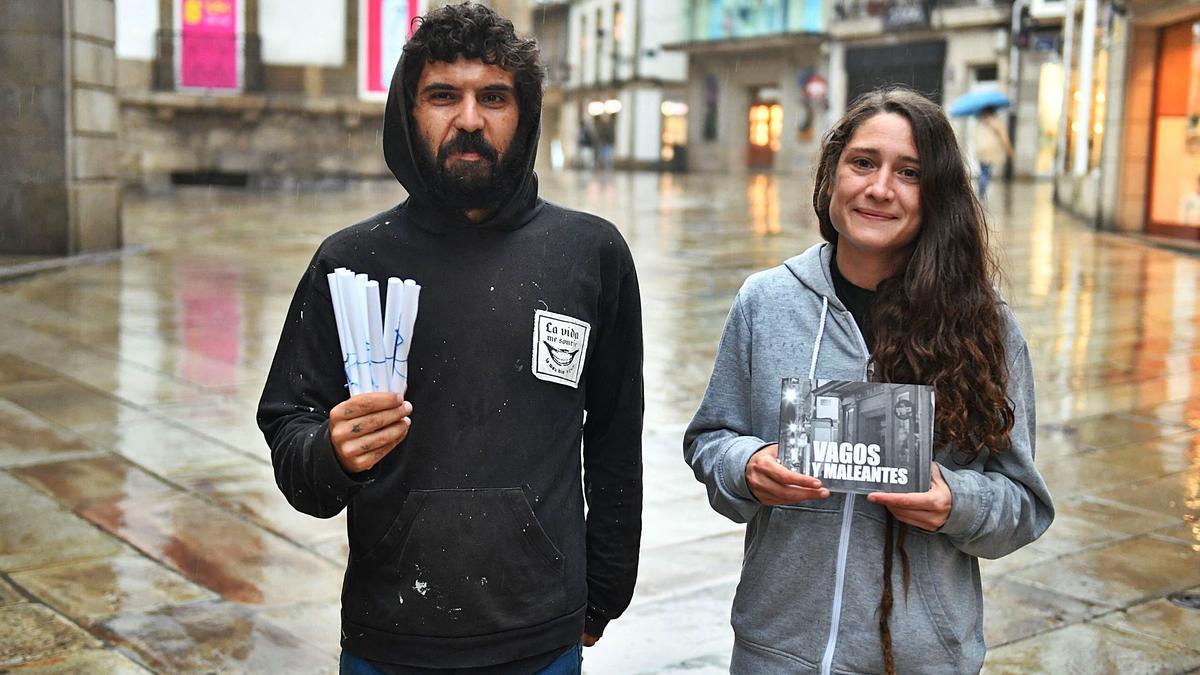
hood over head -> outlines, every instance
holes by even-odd
[[[535,215],[539,202],[537,177],[533,170],[539,136],[543,92],[540,60],[524,69],[525,79],[507,63],[497,60],[498,42],[524,48],[524,57],[531,55],[537,61],[536,46],[512,35],[512,23],[494,16],[485,18],[499,21],[489,31],[477,30],[470,20],[464,20],[455,35],[468,43],[465,50],[460,51],[440,45],[431,45],[419,67],[410,60],[423,57],[413,54],[410,48],[423,29],[449,13],[491,13],[485,8],[465,4],[447,6],[426,15],[416,33],[406,46],[392,78],[385,110],[383,141],[385,160],[393,174],[410,195],[406,207],[417,224],[429,230],[441,232],[472,228],[506,230],[519,228]],[[432,60],[451,62],[459,57],[494,62],[514,73],[520,116],[514,137],[506,152],[520,152],[521,156],[512,160],[502,159],[495,168],[512,167],[521,174],[513,180],[514,189],[496,205],[483,221],[476,223],[467,218],[461,206],[445,203],[431,187],[430,178],[423,175],[417,156],[419,139],[411,113],[412,104],[405,77],[419,78],[425,63]],[[415,89],[415,80],[409,85]]]

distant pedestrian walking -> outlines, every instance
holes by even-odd
[[[608,113],[597,118],[595,126],[596,130],[597,147],[596,168],[606,170],[613,169],[613,157],[615,138],[615,118]]]
[[[581,118],[578,125],[576,142],[578,150],[578,154],[577,163],[580,168],[589,168],[593,167],[595,162],[594,147],[594,134],[591,129],[589,122]]]
[[[1007,132],[997,116],[995,106],[982,109],[975,129],[974,142],[975,159],[979,165],[977,192],[980,200],[986,200],[988,188],[993,174],[1013,155],[1013,149]]]

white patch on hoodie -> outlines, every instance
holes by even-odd
[[[591,324],[575,318],[542,310],[536,310],[533,334],[532,372],[538,379],[577,388],[582,374]]]

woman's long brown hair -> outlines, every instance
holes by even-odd
[[[826,134],[818,161],[813,201],[822,236],[836,248],[839,233],[830,219],[830,203],[841,153],[861,123],[881,113],[896,113],[909,121],[920,164],[920,230],[907,265],[900,273],[879,283],[869,321],[874,331],[873,360],[878,381],[933,385],[936,393],[935,444],[955,448],[962,464],[972,462],[980,453],[1006,450],[1015,418],[1005,392],[1008,380],[1000,299],[994,285],[1000,271],[988,248],[986,219],[976,196],[952,128],[940,106],[908,88],[877,89],[857,99],[838,123]],[[884,555],[884,591],[880,606],[880,630],[887,673],[895,672],[888,619],[892,605],[893,518],[888,514]],[[905,526],[900,524],[897,544],[907,593],[909,570],[903,546]]]

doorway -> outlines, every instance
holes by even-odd
[[[748,142],[747,165],[750,169],[768,170],[773,168],[776,154],[780,151],[783,128],[783,109],[779,102],[778,91],[772,88],[763,88],[753,92],[748,117]]]

